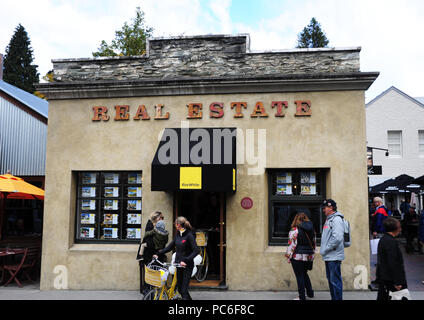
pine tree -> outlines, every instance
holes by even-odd
[[[103,40],[97,52],[93,52],[93,57],[111,56],[115,56],[119,55],[123,56],[140,55],[144,54],[146,50],[146,43],[148,38],[152,36],[153,32],[153,28],[146,26],[144,19],[144,13],[138,6],[136,9],[136,16],[130,26],[126,21],[121,30],[115,32],[115,38],[109,46],[105,40]]]
[[[32,94],[35,90],[34,84],[39,82],[39,74],[37,71],[37,65],[32,64],[33,60],[33,52],[28,34],[20,23],[16,28],[15,31],[5,52],[4,65],[4,73],[3,80],[8,83],[26,91]]]
[[[312,18],[308,26],[306,26],[303,30],[298,36],[297,48],[320,48],[328,46],[329,42],[325,34],[322,30],[320,25],[316,19]]]

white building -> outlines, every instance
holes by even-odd
[[[392,86],[367,104],[366,105],[367,146],[370,147],[389,149],[389,156],[386,156],[386,151],[374,150],[373,155],[373,164],[382,166],[382,175],[369,175],[369,182],[371,187],[388,179],[396,177],[402,174],[406,174],[415,178],[424,175],[424,98],[413,98],[396,88]]]

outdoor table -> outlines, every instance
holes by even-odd
[[[1,267],[0,270],[2,270],[2,274],[0,280],[0,284],[2,284],[4,279],[4,272],[5,274],[4,265],[5,257],[12,256],[20,254],[22,254],[26,251],[23,249],[5,249],[7,250],[2,249],[1,251],[0,249],[0,262],[1,260],[0,267]]]

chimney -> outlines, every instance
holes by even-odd
[[[0,81],[3,80],[3,54],[0,53]]]

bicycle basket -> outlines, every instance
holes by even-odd
[[[196,232],[196,240],[197,246],[207,246],[207,236],[205,232]]]
[[[166,281],[168,277],[169,272],[168,270],[158,266],[152,265],[150,266],[145,266],[145,282],[150,285],[153,286],[158,287],[162,287]]]

